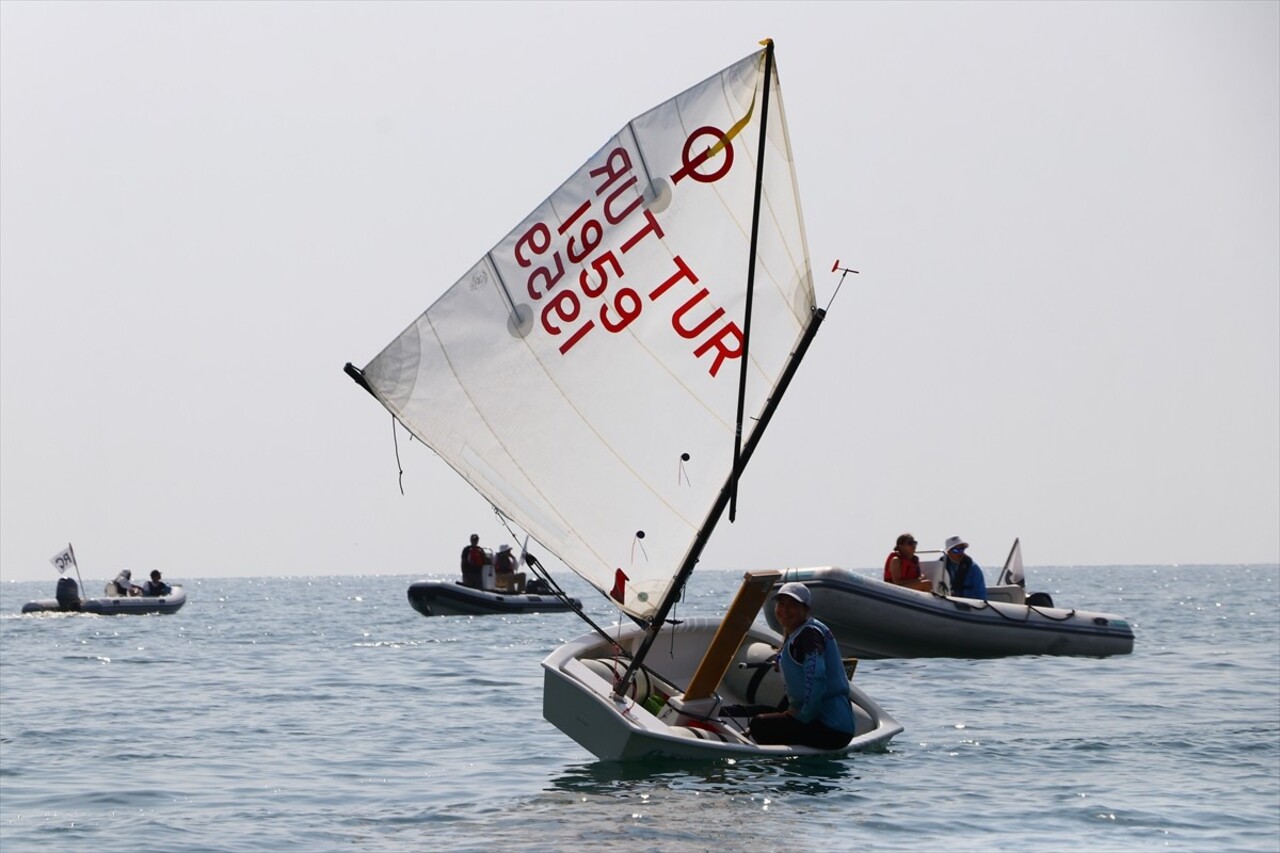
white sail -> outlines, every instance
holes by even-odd
[[[645,619],[659,606],[732,469],[754,193],[756,189],[765,53],[762,49],[628,123],[362,370],[369,388],[394,415],[493,504],[578,574],[606,594],[615,591],[625,611]],[[745,442],[814,309],[813,286],[783,107],[775,71],[770,98],[745,402]]]

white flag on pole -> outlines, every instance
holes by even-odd
[[[60,552],[49,560],[58,570],[60,574],[64,573],[68,568],[75,567],[76,564],[73,552],[69,544],[68,548]]]
[[[1022,557],[1020,547],[1020,540],[1016,538],[1006,562],[1002,576],[1001,583],[1007,583],[1016,584],[1021,586],[1025,585],[1025,578]]]

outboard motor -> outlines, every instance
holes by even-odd
[[[82,608],[77,584],[75,580],[69,577],[62,577],[57,581],[56,598],[60,608],[65,611],[78,611]]]

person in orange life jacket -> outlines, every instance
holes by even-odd
[[[969,545],[961,537],[953,536],[946,540],[944,566],[949,579],[950,595],[963,598],[986,600],[987,594],[984,575],[980,567],[965,553]]]
[[[526,577],[525,573],[515,571],[518,561],[508,544],[503,544],[499,548],[494,560],[497,588],[501,591],[512,591],[518,593],[524,593]]]
[[[916,555],[917,540],[909,533],[903,533],[897,539],[895,548],[886,558],[883,578],[885,582],[909,587],[917,590],[930,591],[933,585],[927,579],[921,577],[919,559]]]
[[[479,534],[471,534],[469,545],[464,547],[461,553],[461,564],[462,582],[465,587],[482,588],[482,570],[487,561],[484,551],[479,545]]]
[[[777,657],[786,684],[787,706],[785,711],[760,713],[751,718],[748,734],[759,744],[789,744],[804,745],[824,750],[837,750],[847,745],[854,736],[854,718],[849,696],[849,683],[838,646],[830,630],[810,615],[811,591],[803,584],[792,582],[783,585],[774,598],[775,614],[785,633],[785,639]]]

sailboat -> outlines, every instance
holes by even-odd
[[[779,573],[749,571],[724,618],[669,619],[717,523],[735,517],[739,479],[826,313],[816,301],[772,41],[760,49],[630,121],[361,370],[348,363],[345,371],[504,515],[612,602],[624,617],[617,625],[600,627],[579,611],[593,630],[559,648],[544,660],[544,717],[602,760],[832,754],[883,746],[902,727],[856,685],[848,686],[857,729],[852,741],[840,750],[757,744],[747,735],[743,705],[777,705],[785,688],[771,660],[783,638],[755,620]],[[513,417],[510,400],[524,401]]]

